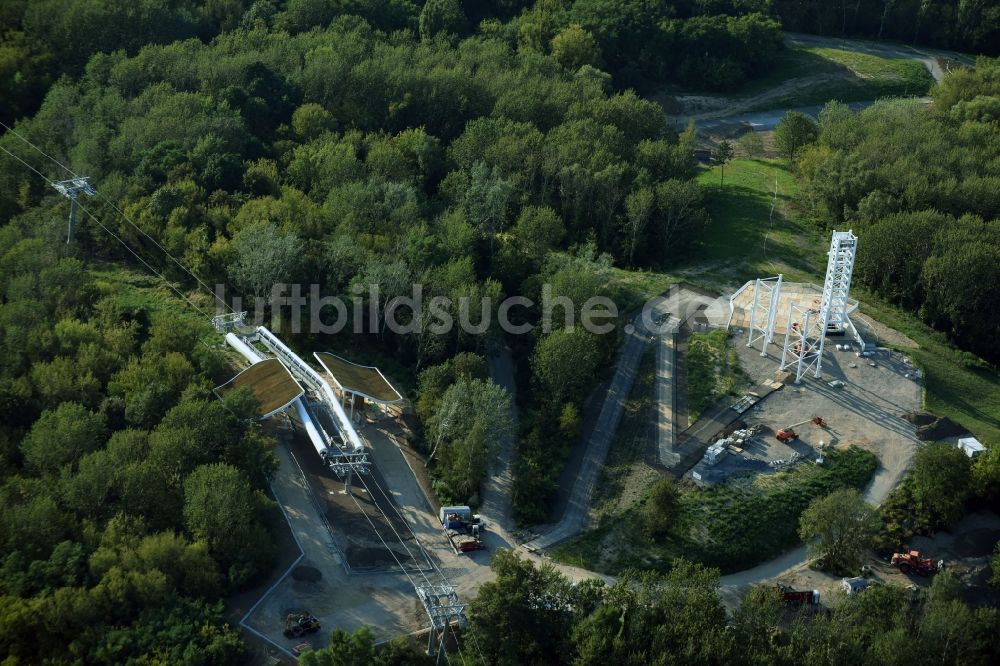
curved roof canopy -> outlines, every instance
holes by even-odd
[[[224,384],[214,390],[220,398],[230,391],[247,386],[251,388],[260,405],[260,418],[266,418],[284,409],[295,400],[302,396],[304,391],[285,366],[276,358],[270,358],[254,364],[241,372]]]
[[[376,367],[356,364],[330,353],[322,352],[317,352],[313,354],[340,389],[345,392],[356,394],[378,403],[389,404],[400,402],[403,398]]]

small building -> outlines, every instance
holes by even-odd
[[[969,458],[974,458],[985,450],[984,445],[975,438],[973,437],[958,438],[957,445]]]

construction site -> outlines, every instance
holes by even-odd
[[[242,312],[215,317],[215,328],[225,336],[226,344],[250,365],[215,390],[220,397],[235,389],[248,388],[257,400],[261,420],[278,438],[279,469],[270,487],[290,528],[294,543],[293,560],[248,609],[238,623],[263,642],[264,652],[278,661],[326,645],[330,629],[355,630],[370,626],[379,642],[403,635],[424,634],[430,654],[440,652],[466,622],[464,601],[482,581],[490,579],[489,558],[475,551],[486,550],[486,524],[466,507],[450,507],[439,514],[418,482],[414,466],[424,464],[400,446],[402,431],[397,408],[403,398],[377,368],[358,365],[326,352],[316,353],[314,364],[304,361],[267,328],[246,326]]]
[[[660,459],[671,472],[704,486],[716,484],[736,475],[773,473],[797,464],[823,464],[825,452],[832,448],[855,446],[870,450],[878,456],[881,464],[868,491],[870,501],[881,501],[907,468],[918,444],[913,425],[902,417],[921,408],[921,375],[904,355],[876,345],[864,322],[851,320],[860,303],[849,296],[857,238],[850,232],[834,232],[832,237],[825,284],[789,283],[779,276],[748,281],[728,297],[728,312],[717,312],[707,325],[728,328],[728,344],[751,387],[739,395],[725,396],[695,422],[673,435],[673,445]]]
[[[573,493],[561,520],[515,540],[498,524],[489,524],[466,507],[437,507],[427,483],[422,460],[406,447],[403,424],[396,416],[401,396],[376,368],[359,366],[323,351],[307,364],[265,328],[249,329],[235,314],[216,323],[229,345],[251,365],[217,390],[220,395],[239,386],[251,386],[282,445],[277,452],[281,466],[271,488],[289,523],[298,553],[296,559],[247,611],[240,624],[285,657],[326,644],[327,630],[371,627],[379,641],[402,635],[420,635],[432,654],[457,638],[457,630],[466,624],[465,604],[493,574],[489,567],[492,551],[517,546],[525,557],[542,558],[596,524],[590,499],[621,418],[619,391],[610,391],[570,484]],[[705,488],[811,466],[823,467],[833,451],[860,447],[879,461],[863,492],[870,503],[879,504],[902,479],[918,447],[914,425],[903,417],[921,407],[921,376],[904,355],[879,345],[849,292],[857,239],[851,232],[833,232],[825,284],[791,283],[778,276],[751,280],[720,300],[683,287],[659,299],[622,349],[620,363],[633,363],[632,374],[650,341],[656,343],[655,433],[649,451],[659,472]],[[720,328],[727,330],[726,348],[737,360],[747,388],[722,398],[692,423],[686,420],[674,367],[683,368],[686,337]],[[733,606],[750,585],[784,576],[786,596],[795,603],[813,603],[793,587],[821,583],[808,572],[802,547],[773,561],[723,578],[722,597]],[[585,569],[559,566],[575,580],[610,572],[616,566],[595,557]],[[603,539],[619,552],[626,539],[613,528]]]

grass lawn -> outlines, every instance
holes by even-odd
[[[922,63],[912,60],[886,57],[831,48],[796,48],[783,52],[768,74],[762,78],[754,80],[731,94],[736,98],[749,98],[774,89],[779,91],[760,100],[760,104],[752,104],[749,110],[765,110],[777,108],[819,105],[833,99],[844,102],[865,101],[886,97],[926,95],[933,83],[933,78]],[[787,81],[805,77],[817,77],[813,82],[803,81],[784,90],[778,88]]]
[[[820,273],[824,267],[824,238],[815,225],[808,222],[798,204],[801,199],[799,185],[785,160],[768,159],[735,159],[725,167],[724,180],[720,186],[720,167],[706,168],[698,177],[698,182],[704,187],[706,203],[711,220],[708,227],[689,255],[691,263],[707,262],[722,270],[727,278],[739,282],[756,277],[784,272],[789,279],[800,279]]]
[[[93,280],[94,286],[101,295],[113,298],[124,310],[144,310],[155,316],[167,316],[184,320],[186,324],[195,324],[203,328],[205,339],[214,337],[215,333],[208,318],[215,314],[212,296],[202,291],[192,291],[176,283],[170,283],[209,317],[200,314],[188,303],[183,300],[159,278],[140,271],[109,263],[90,261],[86,270]]]
[[[861,289],[854,289],[854,294],[861,302],[861,310],[880,322],[905,334],[920,346],[916,349],[903,349],[924,372],[924,406],[929,412],[950,418],[965,427],[988,446],[1000,446],[1000,373],[985,366],[971,354],[958,350],[947,341],[945,335],[920,322],[914,314],[890,305]]]
[[[715,487],[683,491],[680,502],[680,514],[676,525],[667,539],[655,541],[644,535],[640,517],[643,500],[603,523],[600,527],[555,549],[551,556],[558,561],[616,575],[628,567],[666,570],[675,558],[681,557],[719,568],[724,573],[745,569],[770,559],[798,543],[798,518],[811,500],[843,487],[864,488],[877,466],[877,458],[871,453],[851,446],[848,450],[831,451],[824,466],[804,463],[784,472],[734,479]]]
[[[743,376],[735,352],[727,353],[726,345],[728,334],[723,328],[705,333],[695,333],[690,336],[686,355],[687,377],[688,418],[691,423],[697,420],[703,412],[716,403],[722,396],[735,391]]]
[[[615,301],[623,315],[629,313],[642,307],[645,302],[661,294],[680,281],[680,278],[663,273],[646,270],[631,270],[613,267],[609,282]]]

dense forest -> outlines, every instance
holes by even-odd
[[[1000,51],[1000,5],[994,0],[860,0],[835,2],[828,0],[760,0],[760,5],[768,5],[772,14],[780,18],[785,29],[828,35],[844,35],[893,40],[909,44],[951,49],[974,54],[997,55]],[[738,0],[706,0],[703,5],[738,6],[744,4]]]
[[[575,585],[548,565],[539,568],[508,551],[497,555],[492,564],[497,580],[483,585],[471,609],[471,627],[489,664],[637,664],[812,664],[838,666],[845,664],[990,664],[1000,656],[995,636],[999,624],[995,609],[972,610],[963,603],[959,586],[947,573],[938,575],[930,588],[916,594],[897,586],[878,587],[845,599],[832,613],[788,613],[777,588],[756,588],[730,616],[718,597],[718,572],[680,561],[669,574],[627,574],[611,587],[592,580]],[[787,613],[787,631],[774,630]]]
[[[206,321],[136,303],[126,288],[91,278],[81,260],[58,256],[55,246],[39,238],[27,238],[15,224],[0,229],[0,273],[5,290],[0,319],[3,336],[0,442],[0,494],[4,507],[0,520],[0,651],[6,663],[122,663],[142,657],[149,663],[237,663],[245,655],[240,636],[222,623],[220,596],[251,584],[270,569],[273,559],[271,530],[277,527],[274,502],[262,492],[275,465],[270,440],[248,416],[255,410],[244,394],[222,403],[211,393],[212,378],[226,362],[200,342]]]
[[[934,89],[932,110],[917,101],[883,101],[857,114],[842,105],[831,104],[820,114],[818,142],[800,152],[799,165],[822,219],[834,226],[853,225],[866,241],[860,245],[857,277],[887,299],[919,314],[931,325],[948,333],[958,346],[990,362],[1000,363],[1000,315],[994,303],[994,285],[1000,284],[1000,94],[1000,63],[981,59],[976,69],[956,72]]]

